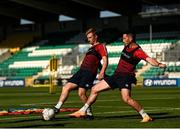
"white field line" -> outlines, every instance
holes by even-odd
[[[128,109],[133,109],[131,107],[127,105],[128,106],[123,106],[119,105],[121,106],[116,106],[116,107],[112,105],[113,106],[94,106],[94,108],[98,107],[99,108],[113,108],[111,107],[116,108],[120,108],[123,109],[121,108]],[[143,107],[146,109],[152,109],[152,108],[154,109],[159,108],[157,109],[162,109],[166,108],[164,109],[169,108],[173,108],[171,107]],[[78,107],[80,106],[75,106]]]
[[[94,106],[94,108],[98,108],[96,107],[101,108],[113,108],[111,107],[116,108],[122,108],[120,109],[124,108],[122,109],[128,109],[131,107],[127,106],[123,106],[119,105],[121,106],[116,106],[116,107],[112,105],[113,106],[100,106],[96,105],[98,106]],[[36,103],[34,104],[22,104],[19,106],[27,106],[40,105],[52,105],[55,103]],[[162,107],[145,107],[145,109],[150,109],[155,108],[156,110],[156,108],[160,109],[173,108],[171,107],[164,107],[160,106]],[[74,106],[71,108],[81,108],[81,106],[72,105]],[[66,103],[65,102],[65,104],[66,104]]]
[[[0,121],[5,120],[11,120],[26,119],[38,118],[42,119],[43,118],[39,115],[40,116],[32,116],[26,115],[28,116],[17,117],[5,118],[1,118]],[[116,114],[119,113],[117,114],[124,113],[122,114],[127,113],[132,113],[130,112],[134,113],[136,111],[133,110],[129,110],[131,111],[121,111],[107,112],[98,112],[93,114]],[[180,110],[180,108],[170,108],[166,107],[166,109],[158,109],[160,108],[154,109],[146,110],[147,112],[158,111],[166,111],[164,110],[169,111],[176,110]],[[61,114],[61,116],[66,117],[64,116],[68,116],[65,114]]]
[[[174,97],[167,97],[163,98],[149,98],[141,99],[143,98],[140,99],[138,98],[134,100],[153,100],[151,99],[156,100],[160,100],[164,99],[162,100],[173,99],[180,99],[180,98]],[[41,105],[46,105],[55,104],[51,102],[52,103],[38,103],[24,104],[20,104],[20,106],[28,106]],[[118,100],[104,100],[100,99],[102,100],[97,100],[97,102],[114,102],[112,101],[116,102],[114,101],[120,101],[120,99]],[[81,103],[80,99],[79,101],[70,101],[68,102],[68,101],[64,103],[69,103],[69,104],[72,103]]]
[[[168,108],[167,106],[165,110],[165,106],[162,110],[162,108],[160,109],[159,108],[153,109],[149,109],[145,110],[148,112],[155,111],[161,111],[161,110],[166,111],[164,110],[169,111],[176,110],[180,110],[180,108],[171,108],[170,107]],[[97,114],[110,114],[123,113],[128,113],[132,112],[132,113],[136,111],[133,110],[129,110],[131,111],[122,111],[108,112],[100,112],[102,113],[98,112],[100,113],[94,113]]]

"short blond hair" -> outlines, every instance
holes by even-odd
[[[96,29],[94,28],[90,28],[86,31],[86,35],[88,35],[90,33],[96,34]]]

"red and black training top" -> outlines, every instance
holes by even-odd
[[[80,68],[83,69],[89,70],[95,75],[97,74],[97,70],[100,64],[100,62],[103,56],[107,56],[107,51],[103,44],[100,43],[96,45],[91,47],[92,48],[89,48],[85,56]]]
[[[141,60],[146,60],[146,59],[148,56],[141,48],[138,44],[138,47],[134,48],[130,48],[127,46],[125,46],[121,54],[121,57],[118,64],[117,69],[116,69],[114,74],[117,75],[120,73],[131,74],[131,75],[135,75],[135,72],[136,66],[140,61]]]

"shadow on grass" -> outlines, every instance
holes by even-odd
[[[20,120],[15,120],[6,122],[2,122],[7,125],[7,127],[24,128],[41,128],[45,127],[49,128],[54,127],[66,127],[71,124],[72,120],[81,120],[77,118],[61,117],[59,119],[59,117],[51,121],[47,121],[41,120],[43,119],[39,117],[39,118],[28,119]],[[141,119],[141,116],[138,114],[134,114],[136,115],[121,115],[105,116],[95,116],[95,120],[111,120],[128,119]],[[155,120],[171,119],[176,118],[180,118],[180,116],[172,116],[170,113],[166,112],[162,112],[160,113],[149,113],[150,116]],[[10,125],[12,122],[13,125],[12,126]],[[13,126],[15,124],[17,125]],[[84,120],[83,118],[82,120]]]
[[[116,115],[112,116],[95,116],[95,120],[96,118],[97,120],[99,119],[103,120],[101,119],[123,119],[121,118],[126,119],[138,119],[142,117],[138,114],[136,115],[122,115],[114,116]],[[170,114],[166,112],[163,112],[159,113],[147,113],[154,119],[163,119],[176,118],[180,118],[180,116],[170,116]]]
[[[167,113],[150,113],[149,115],[153,117],[153,119],[165,119],[176,118],[180,118],[180,116],[174,115],[172,116],[171,114]]]
[[[52,126],[57,127],[63,127],[67,124],[70,124],[66,122],[67,123],[62,122],[64,123],[61,122],[66,120],[68,119],[70,119],[65,117],[61,118],[56,118],[50,121],[46,121],[41,118],[42,117],[27,119],[19,120],[17,116],[17,119],[9,121],[5,121],[2,123],[8,126],[6,127],[15,127],[22,128],[23,126],[23,128],[38,127],[54,127]],[[14,125],[11,126],[11,123],[12,124],[16,124],[16,126],[12,126]],[[59,123],[60,122],[62,123]]]
[[[18,126],[18,128],[34,128],[39,127],[37,128],[44,127],[64,127],[65,125],[66,124],[62,124],[56,123],[57,124],[51,123],[46,124],[40,123],[42,124],[33,125],[35,124],[30,125],[26,125]]]

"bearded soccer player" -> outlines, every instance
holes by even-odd
[[[86,91],[92,87],[93,86],[93,82],[97,75],[99,65],[100,67],[100,71],[99,73],[98,80],[102,80],[104,78],[105,72],[106,69],[108,64],[107,51],[104,45],[103,44],[98,42],[98,35],[96,34],[96,30],[93,28],[91,28],[86,31],[86,35],[89,43],[92,45],[87,52],[80,67],[80,70],[75,73],[69,80],[67,84],[64,86],[63,86],[61,94],[58,102],[57,105],[55,105],[54,109],[56,113],[58,113],[60,109],[68,97],[70,91],[78,87],[78,93],[82,102],[85,103],[86,103],[87,99]],[[87,111],[87,117],[85,118],[92,119],[94,118],[90,107],[88,107],[86,113]],[[103,62],[102,66],[101,64],[101,58]]]
[[[166,67],[166,65],[159,62],[155,59],[152,58],[147,55],[135,41],[135,36],[131,33],[124,33],[123,36],[124,49],[123,50],[117,67],[113,75],[109,77],[106,77],[93,87],[86,103],[80,110],[74,113],[70,114],[70,116],[79,117],[85,116],[86,114],[87,109],[95,102],[97,97],[100,92],[105,90],[119,88],[119,90],[121,94],[122,100],[130,106],[139,113],[142,117],[141,123],[142,122],[148,122],[152,121],[152,118],[146,113],[141,105],[131,97],[131,89],[132,85],[136,84],[135,71],[136,65],[141,61],[139,60],[144,60],[152,65],[157,67],[164,68]]]

